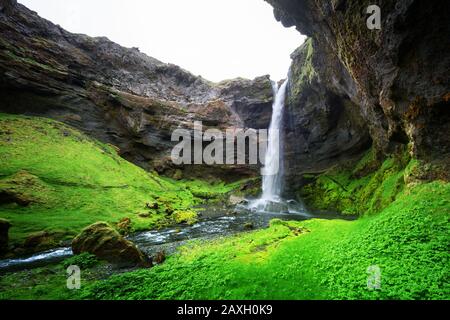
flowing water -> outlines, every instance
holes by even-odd
[[[235,210],[221,208],[207,207],[203,216],[198,223],[189,226],[181,225],[166,229],[143,232],[129,236],[128,239],[134,242],[147,255],[152,256],[159,252],[163,251],[167,254],[172,254],[181,245],[192,239],[208,240],[214,238],[233,234],[251,229],[258,229],[267,227],[272,219],[277,218],[285,220],[304,220],[315,218],[333,219],[338,218],[347,218],[335,213],[308,213],[303,204],[293,200],[285,200],[281,198],[283,171],[282,167],[283,159],[281,130],[288,79],[279,87],[274,83],[274,95],[273,112],[269,130],[267,151],[265,157],[265,161],[262,182],[262,195],[259,199],[251,200],[246,204],[238,205]],[[11,259],[0,261],[0,273],[32,268],[58,262],[73,255],[71,248],[67,247],[51,250],[23,258]]]
[[[298,212],[292,213],[266,212],[262,214],[259,212],[250,212],[243,206],[237,208],[237,213],[231,214],[229,209],[220,208],[218,209],[210,207],[202,218],[195,225],[181,225],[161,230],[156,230],[137,233],[129,236],[128,239],[132,241],[144,252],[148,255],[152,256],[159,252],[163,251],[167,254],[171,254],[175,252],[178,247],[193,239],[204,240],[208,240],[223,236],[231,235],[252,229],[253,230],[267,227],[272,219],[277,218],[285,220],[306,220],[312,218],[322,218],[324,219],[347,218],[334,213],[299,214]],[[70,247],[65,247],[46,251],[26,257],[2,260],[0,262],[0,273],[10,272],[40,267],[59,262],[73,255],[72,251]]]
[[[274,93],[275,99],[273,105],[273,109],[271,123],[269,128],[268,143],[267,151],[265,156],[264,173],[262,180],[262,199],[270,201],[279,200],[281,195],[282,173],[282,156],[280,138],[281,140],[281,128],[284,108],[286,91],[288,81],[286,80],[278,90],[276,83],[274,86]]]
[[[249,202],[247,208],[254,212],[258,212],[262,214],[272,214],[276,213],[285,214],[299,214],[303,216],[310,216],[307,212],[303,204],[294,200],[286,200],[282,198],[283,166],[283,162],[282,125],[288,81],[288,79],[278,88],[277,84],[274,84],[274,101],[271,121],[269,129],[267,151],[265,157],[262,179],[262,194],[260,198]]]

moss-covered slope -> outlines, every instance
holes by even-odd
[[[27,249],[42,249],[59,245],[61,240],[70,239],[86,226],[97,221],[105,221],[116,224],[122,219],[131,218],[131,230],[148,229],[171,223],[181,222],[185,216],[193,219],[192,206],[201,202],[200,196],[212,198],[225,193],[235,186],[217,184],[213,186],[201,181],[174,181],[145,171],[121,158],[113,146],[103,144],[87,136],[68,126],[49,119],[0,114],[0,217],[9,220],[12,224],[10,231],[10,242],[16,246],[23,246],[25,239],[25,246],[40,247]]]

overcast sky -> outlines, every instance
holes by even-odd
[[[71,32],[87,34],[91,36],[106,36],[111,40],[127,47],[137,47],[143,52],[164,62],[174,63],[213,82],[240,76],[251,78],[269,73],[275,81],[286,76],[290,63],[290,55],[305,39],[293,28],[285,28],[273,18],[272,7],[263,0],[90,0],[18,0],[23,4],[35,11],[43,17],[61,26]]]

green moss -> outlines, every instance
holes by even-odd
[[[313,46],[313,42],[312,38],[308,38],[303,45],[298,48],[293,54],[295,62],[292,66],[290,79],[291,83],[290,87],[292,91],[291,97],[298,97],[304,89],[306,85],[310,84],[317,75],[313,63],[313,55],[314,51]]]
[[[299,195],[311,208],[327,210],[333,210],[352,215],[372,214],[380,211],[395,200],[397,195],[402,191],[405,185],[404,179],[405,169],[408,165],[409,158],[406,152],[398,155],[391,156],[381,163],[376,159],[372,150],[369,150],[356,164],[352,162],[332,169],[316,177],[312,182],[305,186],[300,190]]]
[[[99,261],[96,256],[86,252],[79,254],[64,260],[62,264],[64,268],[67,268],[72,265],[76,265],[77,266],[81,269],[88,269],[93,267],[99,263]]]
[[[191,210],[186,210],[184,211],[176,211],[174,215],[175,222],[178,223],[186,223],[191,225],[195,223],[197,220],[197,213]]]
[[[405,190],[398,195],[397,200],[375,216],[365,217],[355,221],[329,220],[311,220],[303,222],[284,222],[280,220],[273,221],[268,229],[243,234],[206,243],[195,241],[182,248],[179,254],[169,257],[165,264],[154,268],[115,276],[105,281],[96,282],[84,290],[82,297],[93,299],[449,299],[450,289],[447,279],[450,271],[448,263],[448,221],[450,209],[450,202],[441,200],[450,198],[450,184],[434,182]],[[367,288],[368,270],[372,265],[381,269],[381,287],[378,291]]]
[[[269,228],[210,241],[192,241],[180,248],[178,253],[168,257],[164,264],[151,268],[116,275],[104,280],[93,279],[83,282],[81,291],[71,292],[65,288],[64,269],[36,270],[31,271],[32,277],[23,272],[2,277],[0,283],[3,289],[0,298],[81,299],[446,299],[450,298],[448,252],[449,242],[450,184],[437,181],[407,188],[397,195],[396,200],[376,215],[363,217],[355,221],[313,219],[302,222],[288,222],[277,219],[272,221]],[[368,288],[369,270],[375,266],[380,269],[380,288],[376,290]]]
[[[31,58],[27,57],[20,57],[11,51],[5,50],[4,52],[8,57],[14,61],[16,61],[21,64],[27,65],[41,69],[45,70],[46,71],[56,73],[65,76],[67,75],[67,71],[63,71],[50,65],[41,63]]]
[[[215,198],[233,189],[236,185],[217,184],[213,185],[200,181],[177,181],[149,173],[121,158],[114,147],[99,142],[66,125],[48,119],[0,114],[0,190],[12,194],[14,199],[22,198],[28,200],[21,204],[14,202],[0,204],[0,218],[11,220],[10,239],[12,244],[20,246],[30,233],[44,230],[50,232],[58,231],[56,241],[71,239],[85,227],[97,221],[105,221],[113,225],[125,218],[131,218],[133,231],[155,228],[173,223],[169,214],[176,210],[191,210],[193,206],[211,198]],[[160,209],[149,209],[147,203],[159,202]],[[170,205],[171,212],[166,211]]]

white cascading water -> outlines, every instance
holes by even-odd
[[[302,204],[294,200],[286,201],[282,199],[283,170],[282,166],[283,162],[282,133],[282,124],[288,80],[287,80],[278,88],[277,83],[273,85],[275,99],[273,105],[272,117],[268,133],[268,143],[265,156],[264,171],[262,178],[262,194],[260,198],[249,202],[247,208],[252,211],[264,213],[281,213],[300,214],[308,216]]]
[[[273,103],[272,118],[269,128],[267,149],[265,157],[264,168],[265,173],[270,173],[262,175],[262,197],[256,200],[250,201],[247,208],[252,211],[274,213],[299,213],[297,201],[292,200],[288,201],[284,201],[281,197],[283,181],[283,135],[281,131],[283,118],[285,98],[286,98],[286,89],[289,81],[287,78],[278,90],[277,84],[274,84],[274,95],[275,99]]]
[[[281,197],[282,179],[282,172],[281,165],[283,160],[280,141],[281,137],[281,126],[285,101],[286,91],[288,80],[286,80],[279,89],[277,84],[274,83],[274,99],[272,117],[268,133],[268,144],[265,159],[265,170],[272,174],[263,175],[262,180],[262,189],[263,193],[261,199],[268,201],[279,201]]]

